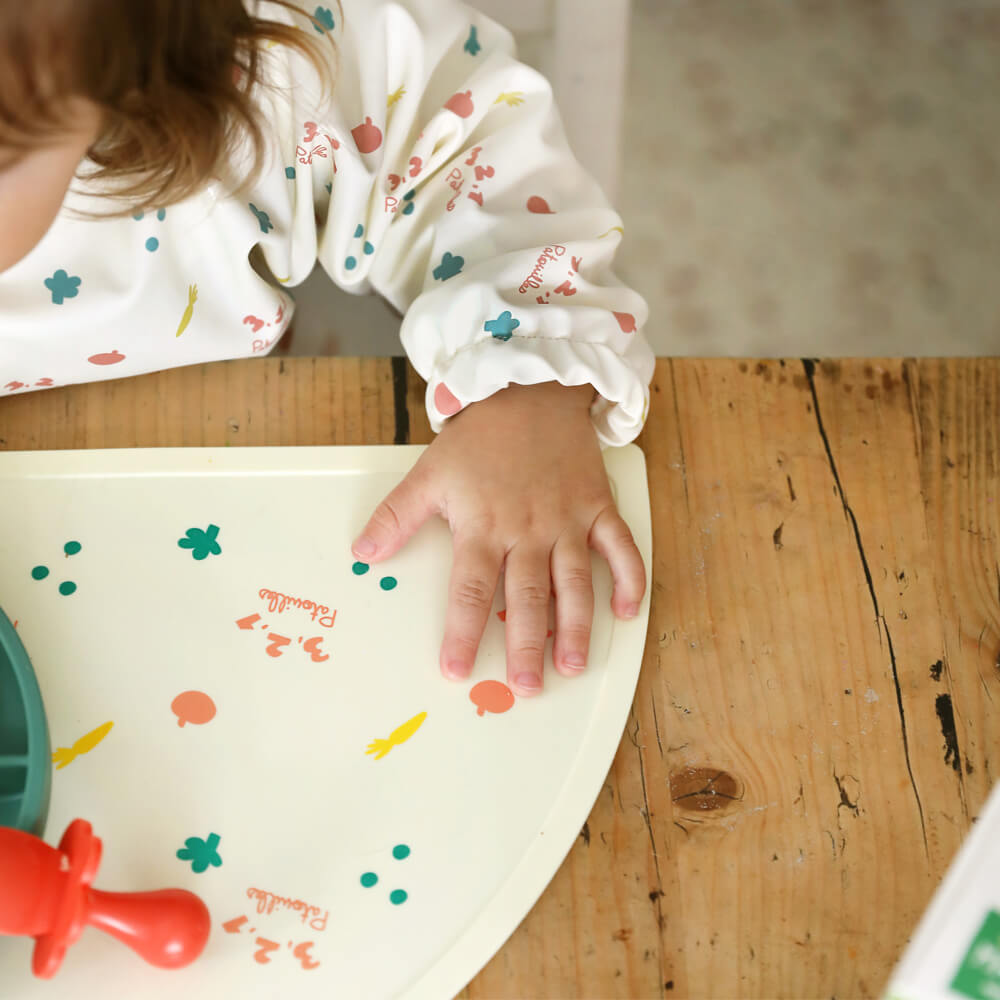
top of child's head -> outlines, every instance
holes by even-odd
[[[314,55],[315,43],[295,26],[252,14],[243,0],[0,0],[0,213],[6,221],[0,232],[0,273],[14,265],[32,250],[55,220],[75,177],[109,194],[107,214],[124,215],[177,203],[217,179],[237,188],[249,178],[232,176],[233,150],[246,142],[256,163],[265,142],[252,94],[261,79],[261,52],[274,41]],[[282,6],[303,16],[295,3],[271,0],[272,10]]]

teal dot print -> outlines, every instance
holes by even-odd
[[[380,580],[380,588],[384,591],[392,591],[397,585],[398,581],[393,576],[386,576]]]
[[[356,575],[360,576],[368,572],[370,568],[369,564],[358,561],[352,565],[352,572]]]
[[[356,228],[354,234],[354,238],[361,238],[364,234],[364,229],[363,225],[359,223]]]
[[[146,250],[150,252],[154,252],[158,249],[159,245],[159,240],[155,237],[149,237],[145,242],[145,246]]]
[[[31,578],[39,582],[50,576],[50,568],[40,563],[31,569]],[[74,556],[82,550],[82,546],[79,541],[71,540],[64,543],[63,550],[66,557]],[[63,596],[69,596],[77,591],[77,583],[70,581],[64,581],[58,585],[58,592]]]
[[[408,894],[405,890],[396,888],[390,891],[389,900],[392,905],[400,905],[408,899]],[[369,871],[360,875],[360,884],[365,888],[374,887],[380,879],[376,873]],[[400,861],[409,857],[411,850],[407,844],[396,844],[392,850],[393,858]]]
[[[345,268],[348,270],[352,270],[356,267],[357,263],[355,256],[348,256],[345,261]]]
[[[374,247],[370,242],[366,241],[364,244],[363,250],[365,255],[370,255],[374,253]]]
[[[295,179],[296,175],[296,169],[293,165],[285,168],[285,174],[286,178],[291,179]]]

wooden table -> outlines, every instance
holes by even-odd
[[[1000,770],[1000,447],[1000,360],[803,362],[659,361],[650,416],[640,441],[648,460],[654,523],[653,601],[645,660],[630,720],[607,781],[574,849],[526,921],[461,996],[468,998],[871,997],[877,994]],[[19,396],[0,401],[0,448],[21,449],[202,445],[381,444],[430,441],[421,382],[402,359],[320,359],[240,361]]]

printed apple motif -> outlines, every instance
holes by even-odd
[[[111,351],[113,352],[96,354],[88,358],[89,362],[95,365],[102,366],[114,365],[125,360],[125,356],[116,350]]]
[[[636,328],[636,323],[635,318],[632,314],[623,312],[614,312],[614,315],[617,320],[622,332],[629,333],[635,332]]]
[[[462,409],[462,403],[450,390],[443,382],[438,384],[435,390],[434,397],[435,406],[442,415],[446,416],[450,416],[458,412]]]
[[[471,90],[454,94],[443,106],[460,117],[465,118],[469,117],[474,111],[474,107],[471,97]]]
[[[366,116],[364,122],[352,129],[351,134],[360,153],[365,154],[373,152],[379,148],[382,142],[382,132],[372,121],[371,116]]]
[[[526,206],[529,211],[536,214],[555,214],[544,198],[536,195],[529,198]]]

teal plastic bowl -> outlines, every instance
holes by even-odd
[[[51,751],[45,713],[40,690],[28,656],[15,630],[4,613],[0,609],[0,827],[13,827],[39,836],[43,835],[48,812],[51,787]]]

